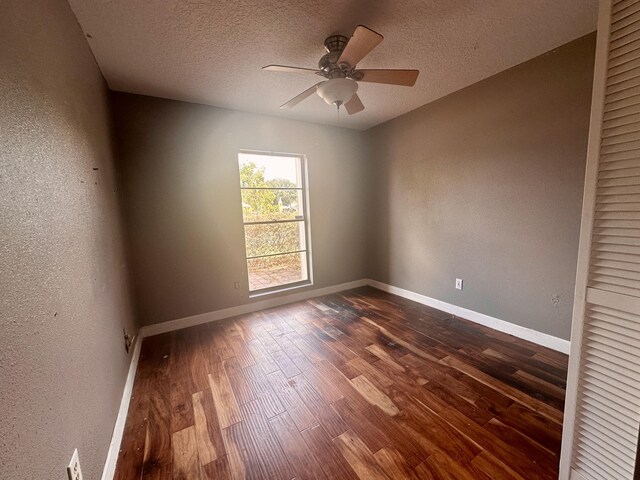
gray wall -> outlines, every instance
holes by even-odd
[[[369,166],[362,132],[167,100],[121,93],[113,95],[113,102],[126,215],[139,317],[143,324],[151,324],[217,310],[250,302],[248,291],[237,154],[240,149],[298,153],[307,155],[310,184],[310,218],[315,289],[366,277],[365,246],[366,179],[362,176]],[[236,281],[240,283],[240,289],[233,289]]]
[[[565,339],[569,339],[587,142],[595,42],[594,33],[370,130],[372,186],[369,257],[371,278]],[[464,279],[464,291],[454,290],[455,277]],[[551,300],[556,294],[560,300],[556,306]]]
[[[106,86],[73,15],[65,0],[3,0],[0,17],[0,477],[4,479],[66,479],[66,466],[77,446],[86,479],[100,478],[123,390],[129,362],[123,346],[122,328],[133,329],[113,172]]]

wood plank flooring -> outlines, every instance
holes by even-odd
[[[144,339],[116,473],[116,479],[434,479],[477,480],[500,479],[557,479],[567,362],[564,355],[407,300],[367,287]]]

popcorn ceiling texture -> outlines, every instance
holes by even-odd
[[[128,288],[112,161],[107,88],[70,8],[64,0],[4,0],[0,17],[0,286],[0,479],[63,480],[74,448],[78,448],[85,479],[100,479],[130,362],[123,345],[122,330],[134,331]]]
[[[361,63],[361,68],[419,68],[421,73],[415,88],[360,83],[359,94],[367,110],[354,116],[340,115],[340,125],[361,129],[367,129],[551,50],[596,30],[597,0],[407,0],[403,1],[331,0],[236,0],[232,1],[136,0],[69,0],[110,88],[114,90],[207,104],[244,111],[272,114],[321,123],[338,124],[337,112],[315,95],[285,113],[277,109],[281,104],[320,80],[317,75],[268,72],[259,69],[270,63],[315,67],[323,52],[323,40],[330,34],[339,33],[350,36],[357,24],[364,24],[383,34],[386,40]]]

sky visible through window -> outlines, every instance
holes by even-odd
[[[253,161],[258,169],[264,168],[264,172],[265,180],[272,180],[278,178],[287,179],[297,185],[296,170],[296,158],[289,156],[269,156],[262,154],[241,153],[239,156],[240,162],[244,164]]]

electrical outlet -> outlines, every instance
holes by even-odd
[[[78,453],[77,449],[75,449],[70,463],[67,467],[68,480],[83,480],[83,476],[81,470]]]
[[[458,278],[456,278],[455,284],[455,288],[459,290],[462,290],[463,288],[463,280]]]
[[[234,289],[238,289],[239,287],[239,283],[240,282],[236,281],[234,283]]]

